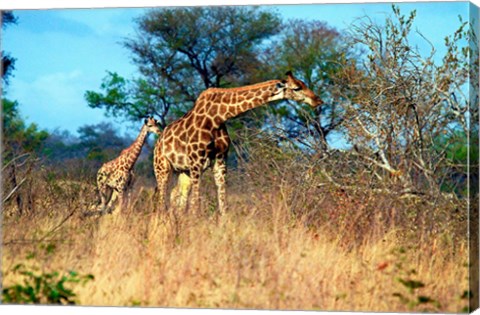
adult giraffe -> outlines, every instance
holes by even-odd
[[[193,214],[198,211],[200,203],[199,196],[200,178],[202,173],[213,163],[214,177],[217,188],[217,195],[220,214],[224,214],[226,210],[226,194],[225,190],[226,156],[230,144],[230,140],[225,123],[229,119],[233,118],[249,110],[273,101],[287,99],[305,103],[314,108],[323,103],[303,82],[299,80],[289,71],[285,80],[272,80],[252,85],[236,88],[210,88],[201,93],[195,103],[194,107],[182,117],[165,128],[154,149],[154,169],[157,185],[158,200],[162,208],[166,210],[166,196],[167,184],[172,172],[175,171],[180,173],[177,186],[174,191],[180,194],[178,202],[181,207],[186,206],[190,189],[191,189],[191,206]]]

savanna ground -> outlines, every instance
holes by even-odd
[[[25,276],[14,270],[19,263],[36,274],[57,272],[61,275],[73,270],[80,275],[92,274],[95,280],[67,284],[76,295],[73,299],[80,305],[149,306],[175,307],[310,310],[463,312],[468,304],[468,270],[467,203],[451,194],[432,199],[366,188],[371,175],[364,172],[343,175],[355,184],[344,189],[330,183],[317,165],[305,163],[298,156],[280,155],[269,149],[251,155],[249,160],[229,170],[227,182],[229,209],[226,215],[220,218],[216,215],[215,191],[211,171],[205,172],[202,185],[204,213],[198,216],[187,214],[174,216],[154,211],[154,182],[152,178],[138,177],[131,193],[129,207],[119,215],[85,216],[85,212],[97,198],[92,174],[81,167],[64,166],[64,172],[56,172],[46,167],[36,167],[29,183],[31,210],[19,216],[13,203],[4,204],[2,269],[4,288],[23,282]],[[327,167],[340,173],[347,168],[333,159]]]

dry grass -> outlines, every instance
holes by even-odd
[[[151,197],[154,188],[137,185],[132,193],[130,206],[125,212],[115,216],[82,217],[86,202],[95,198],[92,186],[49,179],[38,176],[37,204],[33,213],[19,217],[6,207],[3,223],[3,245],[2,269],[5,285],[21,282],[20,277],[11,272],[12,267],[21,262],[44,271],[61,271],[74,270],[82,274],[92,273],[95,281],[73,287],[77,295],[76,299],[81,305],[160,306],[179,307],[310,310],[387,311],[423,311],[460,312],[468,303],[459,297],[468,289],[467,240],[454,234],[455,229],[445,222],[427,222],[426,216],[418,215],[409,220],[408,212],[421,206],[402,204],[372,194],[352,195],[314,188],[302,192],[302,199],[296,191],[301,188],[283,180],[259,189],[241,184],[244,179],[234,180],[239,176],[231,172],[229,204],[230,208],[226,216],[219,219],[211,211],[215,202],[210,178],[205,179],[206,198],[203,203],[207,211],[201,218],[185,215],[174,218],[162,213],[153,213]],[[425,286],[411,292],[398,279],[421,281]],[[419,296],[429,297],[436,302],[413,305]],[[405,228],[409,221],[415,226]],[[447,226],[448,230],[438,231]]]

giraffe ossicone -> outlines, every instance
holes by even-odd
[[[97,209],[104,214],[111,211],[120,212],[110,208],[117,200],[120,208],[125,207],[126,201],[125,194],[133,179],[133,168],[141,152],[143,146],[149,133],[161,134],[161,130],[158,126],[158,121],[150,116],[144,120],[144,123],[137,138],[128,148],[124,149],[118,157],[102,165],[97,174],[97,186],[100,197],[100,204]]]
[[[201,93],[197,99],[193,108],[183,116],[165,128],[154,149],[154,168],[157,184],[158,201],[162,209],[166,210],[166,201],[167,185],[173,171],[180,173],[178,185],[172,192],[172,196],[181,207],[186,206],[190,194],[192,212],[196,213],[199,209],[200,203],[199,197],[200,179],[202,172],[213,164],[214,178],[217,189],[217,197],[220,214],[224,214],[227,208],[226,201],[225,176],[226,172],[226,158],[230,142],[225,122],[247,111],[273,101],[287,99],[305,103],[313,107],[319,106],[322,102],[319,97],[289,71],[284,80],[273,80],[237,88],[210,88]]]

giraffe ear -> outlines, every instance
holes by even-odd
[[[287,79],[286,81],[290,83],[293,82],[297,81],[296,80],[291,71],[289,71],[285,74],[287,75]]]
[[[298,81],[293,75],[291,71],[286,72],[287,78],[285,81],[286,86],[290,89],[292,89],[294,90],[298,88],[298,84],[297,81]]]
[[[148,119],[146,117],[144,120],[145,125],[146,124],[148,123]]]
[[[286,83],[283,79],[282,81],[276,84],[276,87],[280,89],[283,88],[285,88],[285,83]]]

